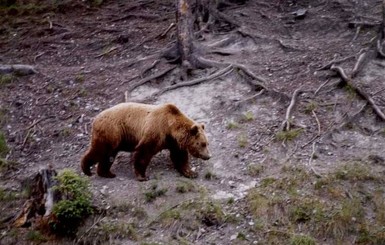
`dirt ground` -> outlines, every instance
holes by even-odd
[[[324,176],[350,160],[366,162],[374,172],[384,174],[384,122],[379,119],[368,106],[359,114],[355,115],[367,103],[348,89],[335,86],[341,80],[332,70],[318,70],[333,60],[354,56],[338,64],[350,73],[362,48],[371,48],[371,41],[377,34],[377,26],[353,25],[353,21],[365,21],[379,24],[381,20],[380,1],[315,0],[311,1],[248,1],[244,4],[225,8],[221,11],[243,25],[236,30],[224,24],[215,30],[203,34],[199,41],[201,45],[211,48],[228,37],[232,42],[223,42],[219,52],[206,53],[205,57],[224,63],[231,62],[245,65],[255,74],[265,79],[267,88],[279,92],[282,96],[266,93],[250,98],[258,93],[248,82],[246,77],[234,69],[222,76],[195,86],[172,90],[152,99],[150,103],[172,102],[193,119],[205,123],[213,157],[208,161],[191,159],[200,176],[196,179],[186,179],[173,169],[166,151],[155,156],[148,170],[150,181],[136,182],[130,163],[130,153],[120,153],[111,169],[118,175],[114,180],[94,176],[90,178],[94,202],[108,213],[102,220],[97,214],[89,219],[80,230],[76,241],[82,244],[287,244],[287,240],[271,242],[260,232],[253,230],[255,218],[247,209],[247,193],[267,178],[281,178],[283,166],[294,166],[304,168],[312,174]],[[15,12],[4,8],[0,23],[0,64],[32,64],[40,73],[33,75],[13,78],[11,82],[0,85],[0,109],[4,113],[2,127],[11,150],[6,159],[16,162],[13,168],[2,172],[1,185],[4,190],[19,190],[22,180],[50,164],[56,169],[70,168],[81,174],[79,162],[89,143],[90,122],[102,110],[125,100],[125,91],[141,79],[172,67],[163,59],[145,58],[160,51],[176,39],[175,28],[160,37],[175,20],[174,1],[116,1],[104,1],[101,6],[88,6],[83,2],[76,6],[66,5],[53,10],[19,9]],[[385,61],[372,54],[354,81],[370,94],[383,111]],[[190,203],[220,205],[222,214],[237,218],[232,222],[221,222],[205,217],[206,222],[196,224],[191,216],[181,213],[184,221],[164,214]],[[177,68],[162,77],[148,82],[127,94],[128,100],[146,102],[158,90],[179,82]],[[290,140],[278,139],[293,92],[301,88],[291,122],[299,135]],[[124,235],[108,235],[98,242],[102,235],[96,227],[105,221],[122,224],[132,224],[137,232]],[[168,191],[151,202],[146,199],[145,193],[158,188]],[[24,238],[11,238],[4,229],[0,244],[27,242]],[[209,75],[217,70],[213,68],[193,71],[191,79]],[[327,238],[318,236],[316,244],[337,244]],[[3,205],[1,212],[16,212],[18,207]],[[354,236],[349,236],[341,244],[355,244]],[[137,216],[138,210],[146,215]],[[254,34],[246,37],[245,32]]]

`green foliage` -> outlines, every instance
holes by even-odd
[[[79,224],[85,217],[93,213],[93,210],[91,204],[91,193],[89,189],[89,184],[88,179],[81,177],[72,170],[68,169],[65,169],[60,172],[56,178],[58,184],[56,188],[62,195],[63,200],[60,201],[53,206],[53,213],[56,218],[51,223],[52,228],[55,233],[63,235],[73,235],[76,231]]]

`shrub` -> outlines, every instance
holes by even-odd
[[[54,219],[51,221],[50,226],[54,232],[60,235],[74,235],[78,226],[85,217],[93,213],[93,210],[91,206],[91,193],[89,189],[89,183],[87,179],[81,177],[72,170],[65,169],[60,172],[56,178],[58,184],[56,188],[62,195],[62,200],[56,203],[53,208]]]

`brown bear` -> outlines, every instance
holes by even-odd
[[[196,178],[198,174],[191,169],[188,159],[188,154],[201,159],[207,160],[211,157],[208,148],[208,141],[204,131],[204,125],[196,123],[185,115],[173,104],[156,105],[152,105],[137,103],[122,103],[103,111],[95,117],[92,126],[91,144],[81,161],[81,168],[86,175],[91,176],[90,167],[97,163],[97,174],[103,177],[112,178],[116,175],[110,171],[113,160],[119,151],[124,151],[133,152],[134,167],[136,176],[139,181],[149,180],[146,176],[146,169],[152,157],[160,151],[164,149],[169,149],[171,159],[176,169],[183,175],[190,178]]]

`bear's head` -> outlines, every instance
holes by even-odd
[[[209,144],[206,136],[204,130],[204,125],[202,124],[194,124],[190,129],[190,135],[187,146],[189,152],[192,156],[206,160],[210,159],[211,157],[208,147]]]

